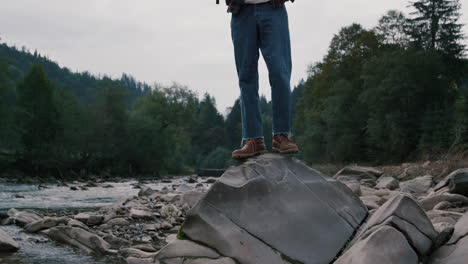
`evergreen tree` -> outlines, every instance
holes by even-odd
[[[428,49],[439,50],[449,58],[454,59],[460,59],[464,56],[465,46],[462,42],[464,38],[462,30],[463,25],[459,23],[461,5],[459,0],[421,0],[410,3],[415,11],[411,13],[413,17],[410,20],[412,27],[410,32],[417,45]]]
[[[34,65],[30,72],[18,86],[18,104],[19,112],[17,117],[17,121],[20,125],[21,140],[26,152],[30,154],[46,155],[52,148],[55,140],[60,131],[60,113],[58,112],[57,105],[54,95],[54,87],[48,77],[42,66],[38,65]]]

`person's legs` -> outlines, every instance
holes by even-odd
[[[273,134],[285,134],[290,136],[292,123],[291,100],[291,89],[290,84],[292,67],[291,56],[291,50],[287,11],[285,6],[274,9],[271,4],[257,5],[259,6],[259,32],[260,48],[268,68],[269,74],[269,79],[271,87],[273,114]]]
[[[259,138],[263,138],[263,129],[259,106],[259,98],[258,91],[259,87],[258,66],[259,53],[258,38],[258,30],[256,16],[256,10],[255,5],[245,5],[239,15],[231,17],[231,31],[234,48],[236,65],[241,93],[240,103],[241,107],[242,125],[242,139],[241,146],[245,140]]]

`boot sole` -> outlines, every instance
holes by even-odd
[[[244,159],[256,156],[267,153],[267,150],[263,150],[265,151],[261,151],[254,153],[251,154],[235,155],[232,156],[232,159],[237,160]]]
[[[297,149],[283,150],[282,152],[280,149],[276,148],[273,147],[272,149],[274,153],[287,154],[294,154],[299,152],[299,150]]]

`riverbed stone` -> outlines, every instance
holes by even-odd
[[[359,231],[351,244],[355,244],[376,232],[381,226],[390,226],[394,228],[404,236],[409,244],[416,250],[419,255],[427,255],[434,241],[438,236],[431,222],[421,206],[418,203],[418,202],[408,195],[401,194],[393,197],[379,208]],[[392,246],[392,244],[381,244],[382,248]]]
[[[468,196],[468,168],[464,168],[466,169],[462,169],[455,171],[452,176],[449,185],[449,190],[451,193],[458,194],[466,196]]]
[[[374,187],[378,189],[383,189],[394,190],[398,188],[399,186],[399,181],[396,179],[392,177],[386,176],[388,177],[382,177],[377,181],[377,185]]]
[[[341,176],[345,176],[359,181],[365,179],[371,179],[375,181],[376,180],[383,174],[383,172],[374,168],[369,167],[355,166],[347,166],[341,170],[337,173],[336,173],[334,177],[335,179]]]
[[[426,211],[432,210],[438,204],[442,202],[446,202],[455,203],[462,205],[468,205],[468,198],[462,195],[446,193],[442,193],[444,194],[438,194],[432,195],[428,197],[423,198],[420,202],[423,207]]]
[[[210,259],[206,258],[197,258],[195,259],[189,259],[183,262],[185,263],[182,264],[236,264],[236,263],[233,259],[229,258]]]
[[[14,240],[4,231],[0,228],[0,253],[12,253],[18,251],[20,248],[19,244]]]
[[[429,264],[465,264],[468,258],[468,212],[456,223],[453,234],[449,241],[445,245],[441,247],[432,255]]]
[[[308,264],[331,263],[366,217],[368,212],[364,205],[352,191],[340,182],[326,179],[321,174],[294,158],[273,154],[266,154],[248,160],[239,166],[230,168],[212,187],[208,192],[189,212],[181,231],[189,239],[211,247],[224,256],[233,258],[244,264],[256,264],[260,263],[283,264],[288,263],[287,259]]]
[[[198,244],[194,242],[187,240],[181,240],[177,239],[172,243],[163,248],[157,253],[155,258],[162,261],[162,260],[167,259],[182,257],[196,257],[198,258],[203,257],[213,259],[221,256],[214,250]]]
[[[67,219],[60,219],[53,217],[45,217],[45,218],[29,224],[24,227],[25,231],[33,233],[38,232],[41,230],[47,229],[56,226],[60,223],[65,223]]]
[[[155,219],[155,214],[149,211],[138,209],[132,208],[130,211],[130,217],[136,219],[144,219],[148,220]]]
[[[9,219],[13,222],[20,226],[24,226],[31,223],[38,221],[42,219],[42,217],[30,210],[26,210],[20,211],[13,208],[9,210],[8,210],[7,214],[9,215]]]
[[[147,186],[143,186],[140,191],[139,190],[138,196],[150,196],[156,193],[157,192],[153,189]]]
[[[427,176],[418,177],[414,179],[400,183],[400,190],[403,192],[411,194],[422,194],[428,191],[432,185],[433,183],[433,177],[429,175],[425,175]]]
[[[394,228],[389,226],[382,226],[366,238],[356,243],[339,258],[333,264],[394,264],[398,263],[405,264],[419,264],[418,256],[407,241],[404,235]]]
[[[113,253],[110,249],[110,244],[100,237],[83,229],[75,227],[65,226],[58,226],[45,230],[41,232],[45,234],[50,238],[58,242],[64,243],[78,248],[82,250],[87,253],[97,253],[106,254]]]
[[[128,257],[126,260],[127,264],[155,264],[160,262],[154,262],[153,258],[142,258]]]

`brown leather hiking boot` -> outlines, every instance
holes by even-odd
[[[267,149],[264,143],[264,139],[262,138],[258,138],[256,139],[252,139],[246,140],[246,142],[242,148],[234,151],[232,153],[232,158],[237,160],[239,159],[243,159],[255,156],[256,155],[262,154],[267,152]]]
[[[292,142],[286,134],[275,134],[273,138],[272,148],[274,152],[280,153],[283,154],[297,153],[299,150],[297,145]]]

